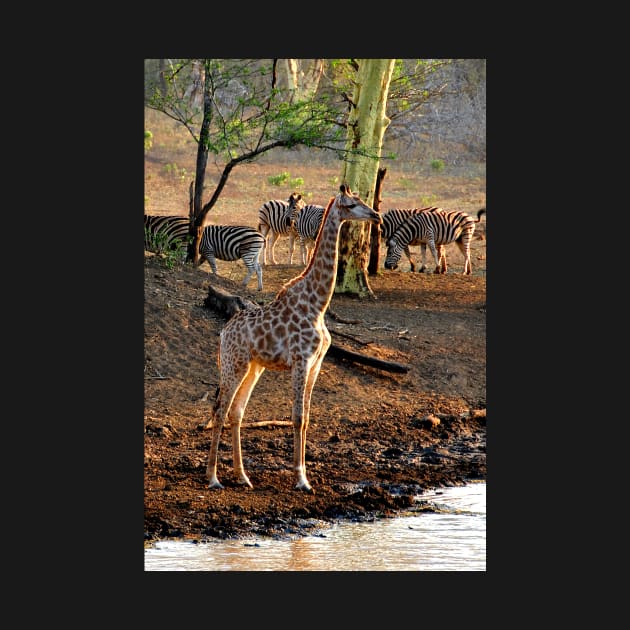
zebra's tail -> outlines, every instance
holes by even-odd
[[[474,222],[480,222],[482,214],[485,214],[486,212],[485,206],[484,208],[479,209],[477,213],[477,220]]]

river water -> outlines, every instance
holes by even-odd
[[[486,484],[479,482],[460,487],[444,488],[433,490],[418,497],[436,508],[435,512],[385,519],[369,523],[344,523],[320,530],[317,534],[289,541],[255,537],[245,540],[220,540],[197,544],[183,541],[160,541],[150,548],[145,549],[144,558],[145,571],[486,571]]]

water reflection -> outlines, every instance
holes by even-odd
[[[320,534],[289,541],[281,541],[257,538],[245,541],[213,541],[203,544],[175,541],[162,541],[145,551],[145,570],[150,571],[450,571],[486,571],[486,483],[475,483],[462,487],[439,489],[422,495],[422,499],[430,502],[440,511],[365,523],[345,523],[323,530]]]

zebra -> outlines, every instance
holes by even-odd
[[[307,204],[298,212],[294,222],[294,227],[300,242],[302,262],[305,265],[311,258],[314,246],[322,221],[325,210],[325,207],[315,204]]]
[[[258,211],[258,231],[264,236],[263,260],[264,264],[277,264],[275,257],[275,246],[277,239],[281,236],[289,236],[289,264],[292,264],[295,237],[297,236],[293,224],[295,216],[305,205],[301,195],[294,191],[287,201],[277,200],[271,200],[264,203]]]
[[[387,242],[387,253],[384,265],[386,269],[396,269],[404,248],[414,241],[427,243],[430,248],[436,263],[435,273],[446,273],[447,269],[446,261],[442,249],[439,257],[435,245],[445,245],[455,241],[464,258],[464,266],[463,273],[469,276],[472,272],[470,257],[470,245],[476,225],[486,211],[482,207],[477,213],[477,221],[466,213],[459,211],[420,212],[413,214],[397,228]],[[423,250],[422,271],[425,267],[425,258],[426,250]]]
[[[199,248],[200,258],[200,265],[204,258],[208,261],[213,273],[217,275],[216,259],[231,261],[242,259],[248,272],[242,283],[245,287],[253,274],[257,273],[258,287],[259,292],[263,289],[262,270],[259,260],[265,240],[262,234],[254,228],[246,226],[218,225],[206,225],[203,230]]]
[[[167,250],[175,251],[188,243],[190,222],[188,217],[167,215],[150,215],[144,214],[144,226],[145,230],[144,247],[146,251],[153,251],[157,250],[160,252]]]
[[[441,207],[430,206],[423,208],[413,208],[409,209],[393,208],[383,213],[382,218],[383,222],[380,227],[382,239],[387,242],[399,225],[405,221],[413,214],[420,212],[436,212],[443,211]],[[424,261],[426,257],[426,242],[415,241],[407,244],[403,250],[409,261],[410,265],[410,271],[414,272],[416,268],[414,261],[412,260],[411,253],[409,246],[414,245],[420,245]],[[437,245],[438,253],[440,258],[444,257],[444,245]],[[424,271],[424,266],[420,271]]]

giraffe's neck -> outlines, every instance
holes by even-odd
[[[340,230],[342,222],[337,211],[333,206],[324,216],[322,221],[323,225],[316,240],[310,262],[300,276],[289,283],[286,288],[292,299],[296,298],[306,302],[311,310],[324,314],[331,300],[335,286],[338,261],[338,245]]]

